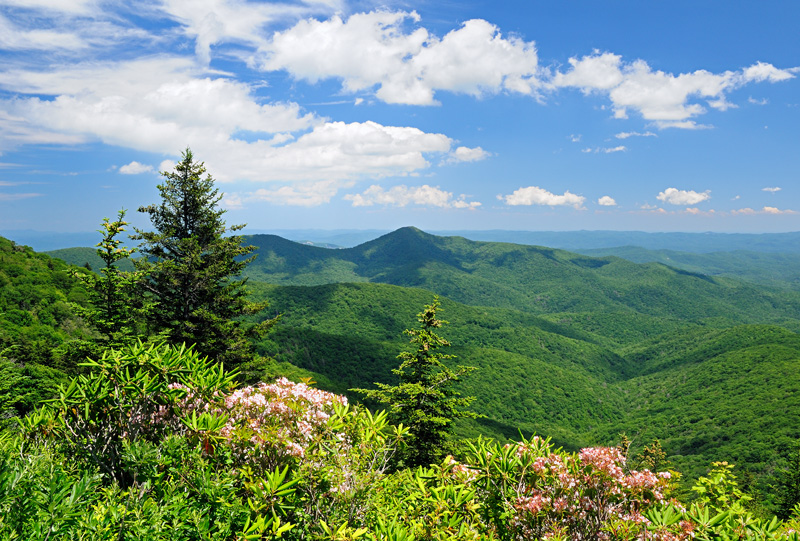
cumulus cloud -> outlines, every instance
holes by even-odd
[[[421,206],[430,206],[442,208],[475,209],[482,204],[478,202],[466,202],[466,195],[462,194],[454,200],[453,193],[427,185],[412,187],[404,185],[395,186],[387,190],[378,185],[372,185],[362,193],[345,195],[343,199],[351,201],[353,206],[362,207],[378,205],[404,207],[410,204]]]
[[[132,162],[123,166],[119,167],[119,173],[126,175],[135,175],[150,172],[154,172],[154,168],[149,165],[142,164],[136,161],[132,161]]]
[[[492,155],[480,147],[471,148],[460,146],[448,155],[447,162],[452,163],[471,162],[480,161]]]
[[[781,189],[780,187],[764,187],[766,188],[762,188],[762,191],[773,193],[775,193],[782,190]]]
[[[615,135],[616,138],[621,139],[626,139],[632,137],[657,137],[657,134],[652,132],[648,131],[643,133],[637,132],[621,132]]]
[[[505,202],[506,204],[514,206],[524,205],[527,206],[533,205],[556,206],[572,206],[577,209],[582,208],[586,198],[572,193],[567,190],[564,194],[560,195],[555,194],[537,186],[531,186],[527,187],[522,187],[516,190],[511,194],[497,197]]]
[[[752,97],[748,97],[748,102],[755,105],[762,105],[760,106],[766,105],[770,102],[767,98],[759,99],[754,98],[751,96]]]
[[[430,166],[428,156],[445,158],[449,162],[482,160],[489,154],[481,148],[459,147],[453,150],[453,141],[444,134],[424,132],[416,128],[384,125],[374,122],[334,122],[304,112],[297,103],[260,103],[249,84],[206,73],[187,60],[173,57],[157,57],[127,62],[81,65],[45,73],[15,70],[5,72],[1,85],[8,90],[22,93],[56,95],[51,101],[34,97],[0,100],[0,150],[29,142],[49,142],[72,143],[98,140],[108,144],[150,152],[177,152],[176,142],[189,146],[204,159],[212,175],[222,181],[237,179],[259,181],[316,181],[412,174]]]
[[[588,56],[569,59],[570,68],[563,72],[557,72],[551,81],[555,88],[566,87],[576,88],[587,94],[600,92],[610,99],[615,118],[628,118],[628,111],[634,111],[660,128],[667,127],[693,129],[701,127],[692,119],[706,112],[706,108],[696,100],[704,100],[707,106],[721,110],[725,110],[733,106],[726,98],[728,92],[752,82],[779,82],[795,77],[792,69],[784,70],[762,62],[738,71],[727,71],[716,74],[703,69],[692,72],[676,75],[652,69],[643,59],[625,63],[620,55],[596,51]]]
[[[603,196],[598,199],[598,204],[602,206],[614,206],[618,205],[614,198],[611,197],[606,195],[607,196]]]
[[[762,208],[762,212],[769,214],[797,214],[797,212],[793,210],[787,209],[782,210],[775,207],[766,206]]]
[[[705,192],[697,192],[693,190],[679,190],[675,188],[669,188],[658,194],[657,199],[665,203],[676,205],[693,205],[710,199],[710,190],[706,190]]]
[[[275,33],[269,43],[260,50],[259,67],[264,70],[285,70],[295,78],[314,82],[326,78],[340,78],[344,92],[355,92],[375,89],[375,95],[384,102],[420,105],[434,105],[436,91],[449,91],[477,96],[505,91],[534,95],[540,83],[537,77],[539,70],[535,44],[515,37],[504,37],[498,28],[485,20],[475,19],[464,22],[461,27],[439,38],[421,27],[406,30],[407,23],[420,23],[420,16],[415,12],[374,11],[352,15],[346,20],[337,15],[325,21],[307,19],[284,31]],[[369,51],[370,62],[363,62],[364,51]]]
[[[269,25],[287,20],[293,20],[310,15],[330,15],[340,7],[338,2],[311,1],[302,3],[276,2],[245,2],[237,0],[208,0],[200,2],[193,0],[163,0],[159,6],[162,13],[181,24],[182,31],[195,42],[195,52],[198,58],[207,64],[211,59],[212,47],[219,44],[230,43],[247,45],[254,48],[263,47],[268,43],[265,30]]]

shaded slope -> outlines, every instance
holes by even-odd
[[[442,298],[443,316],[450,322],[441,333],[454,343],[458,363],[478,367],[478,371],[466,381],[462,390],[478,397],[475,409],[489,417],[481,429],[497,436],[516,436],[518,430],[553,435],[563,445],[575,447],[586,443],[583,436],[588,431],[619,417],[622,406],[609,391],[607,382],[622,382],[627,369],[626,362],[619,356],[575,332],[529,314],[503,309],[468,306]],[[375,381],[393,383],[391,370],[398,366],[397,354],[409,346],[401,331],[414,325],[416,313],[433,298],[429,291],[378,284],[333,284],[313,287],[284,287],[257,285],[257,296],[270,299],[271,308],[284,314],[281,326],[261,342],[260,349],[278,359],[318,373],[341,384],[339,388],[371,387]],[[481,428],[473,426],[472,433]]]

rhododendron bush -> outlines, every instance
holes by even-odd
[[[798,516],[785,524],[756,518],[745,509],[746,496],[738,489],[729,464],[719,464],[696,485],[697,500],[686,505],[672,499],[670,473],[630,469],[619,448],[594,446],[571,454],[538,437],[507,444],[480,439],[468,443],[459,461],[450,456],[437,465],[394,471],[388,469],[409,430],[388,424],[386,414],[348,405],[345,397],[281,378],[274,382],[237,388],[231,374],[188,349],[137,344],[86,364],[91,371],[64,387],[55,401],[23,420],[21,434],[0,437],[0,539],[194,539],[451,540],[510,540],[547,539],[580,540],[798,539],[789,526],[798,523]]]

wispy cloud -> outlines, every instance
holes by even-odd
[[[649,131],[641,133],[639,132],[621,132],[616,134],[615,137],[619,139],[626,139],[632,137],[657,137],[657,134]]]
[[[14,201],[31,198],[39,197],[45,195],[40,193],[6,193],[0,192],[0,201]]]
[[[791,215],[798,214],[798,212],[790,209],[784,209],[782,210],[775,207],[768,206],[764,206],[761,210],[756,210],[748,207],[732,210],[730,214],[737,215],[755,215],[759,214],[774,215]]]
[[[762,188],[762,191],[773,193],[775,193],[779,191],[781,191],[781,187],[764,187],[766,188]]]
[[[621,152],[625,152],[629,149],[626,146],[621,145],[614,147],[597,147],[593,148],[589,147],[582,149],[582,153],[603,153],[607,154]]]

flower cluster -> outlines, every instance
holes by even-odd
[[[657,474],[647,470],[627,472],[624,458],[618,449],[606,447],[584,448],[574,455],[554,448],[545,440],[535,437],[529,440],[504,446],[488,445],[474,448],[469,467],[478,473],[473,485],[479,488],[479,501],[499,502],[486,508],[488,522],[499,523],[502,516],[510,516],[507,525],[509,537],[517,539],[540,539],[564,537],[571,539],[615,539],[624,530],[624,538],[635,539],[648,523],[645,513],[648,509],[665,504],[664,491],[668,486],[669,474]],[[506,472],[501,482],[498,472]]]
[[[573,538],[587,539],[592,538],[602,539],[611,525],[620,522],[638,524],[647,522],[641,511],[650,505],[664,500],[663,492],[667,479],[648,471],[637,471],[625,472],[625,461],[618,449],[605,447],[584,448],[576,455],[551,454],[547,456],[530,457],[531,474],[526,475],[518,490],[518,496],[514,504],[517,525],[525,534],[543,535],[554,529],[566,528]]]
[[[260,466],[266,470],[271,470],[283,464],[303,459],[312,445],[322,440],[328,427],[328,421],[334,413],[335,405],[347,405],[346,397],[320,390],[303,383],[294,383],[285,378],[280,378],[272,384],[262,383],[256,386],[243,387],[230,394],[217,404],[210,404],[189,394],[184,398],[181,409],[185,412],[203,411],[228,417],[220,433],[241,463]]]

